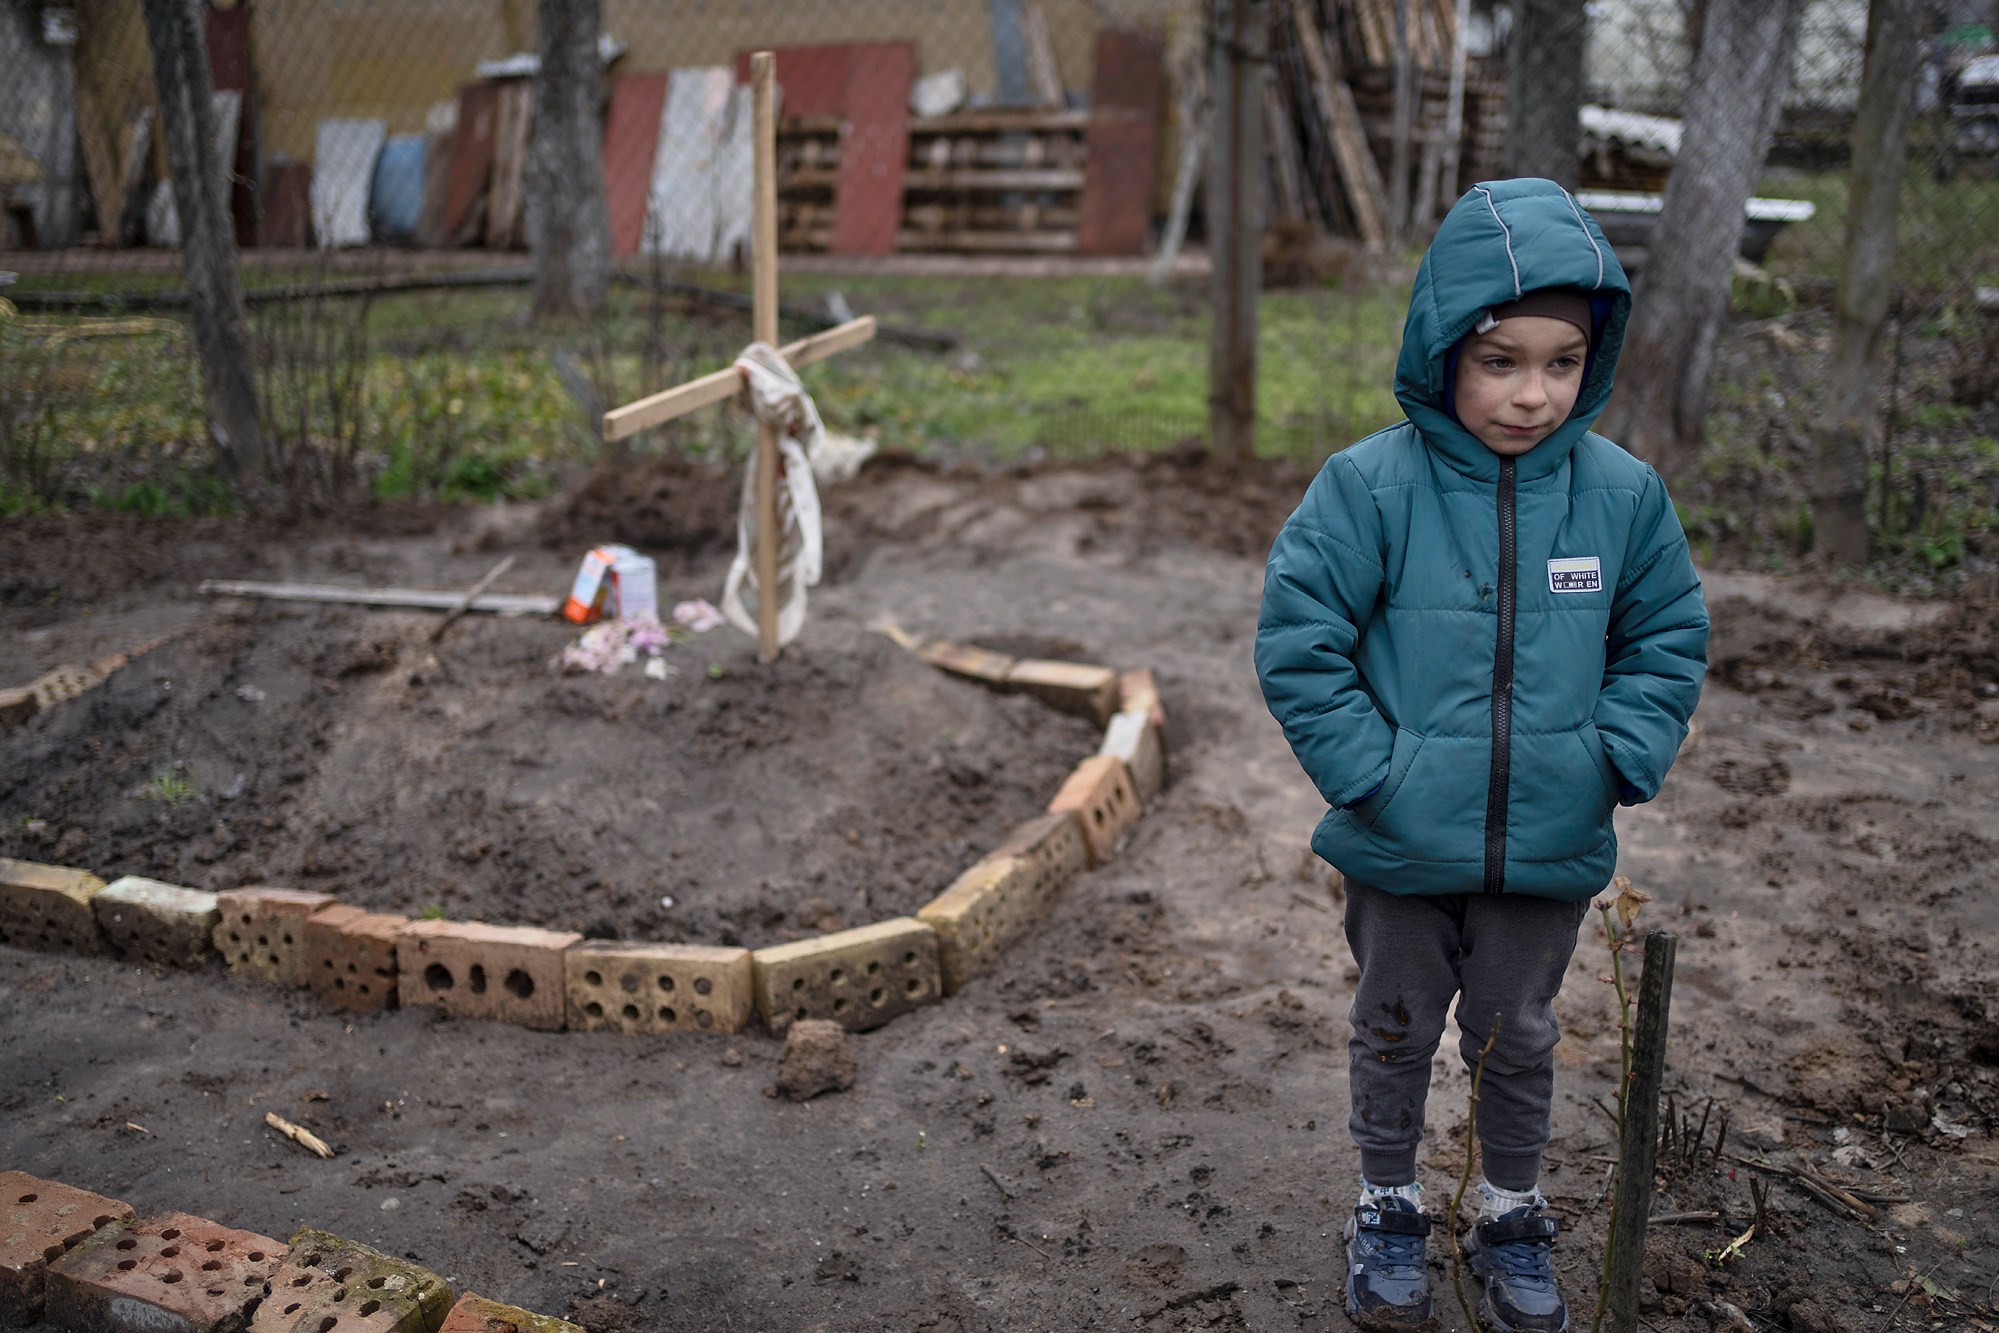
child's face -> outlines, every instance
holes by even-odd
[[[1488,332],[1470,337],[1460,355],[1453,390],[1458,420],[1495,454],[1508,457],[1527,453],[1567,419],[1579,394],[1589,342],[1577,325],[1553,317],[1523,315],[1504,319]]]

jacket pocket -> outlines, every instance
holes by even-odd
[[[1490,774],[1490,743],[1484,737],[1413,737],[1400,782],[1391,789],[1385,788],[1381,805],[1364,826],[1368,840],[1383,855],[1396,861],[1476,867],[1482,854],[1485,806]]]
[[[1612,784],[1614,774],[1593,726],[1587,723],[1577,730],[1514,736],[1511,754],[1507,840],[1509,862],[1551,864],[1580,859],[1598,851],[1610,836],[1615,793]]]
[[[1625,779],[1610,758],[1602,737],[1593,721],[1589,721],[1576,733],[1597,771],[1611,807],[1615,808],[1621,801]]]
[[[1404,784],[1426,740],[1422,735],[1404,727],[1397,730],[1393,739],[1389,771],[1378,791],[1352,807],[1352,813],[1363,828],[1371,829],[1394,800]]]

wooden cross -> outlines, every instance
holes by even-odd
[[[750,57],[754,104],[753,283],[753,338],[774,347],[778,332],[778,281],[775,142],[775,56],[764,50]],[[779,455],[775,428],[758,421],[755,466],[756,548],[754,555],[760,660],[768,663],[778,656],[777,626],[778,542],[776,497]],[[743,384],[743,373],[731,366],[607,412],[603,421],[605,441],[615,441],[734,396]],[[778,349],[779,355],[795,369],[835,355],[874,338],[875,319],[866,315]]]

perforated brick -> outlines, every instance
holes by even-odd
[[[302,1228],[290,1238],[288,1256],[264,1286],[265,1297],[250,1320],[249,1333],[433,1333],[453,1305],[450,1284],[432,1272],[359,1243],[311,1228]]]
[[[220,918],[212,937],[228,968],[238,973],[285,986],[304,986],[304,922],[314,913],[334,903],[332,894],[259,886],[217,893]]]
[[[1018,857],[1031,863],[1034,879],[1033,892],[1046,901],[1060,892],[1090,865],[1089,854],[1079,819],[1075,813],[1067,811],[1042,815],[1016,828],[987,858]]]
[[[19,1171],[0,1172],[0,1327],[12,1328],[33,1324],[41,1318],[47,1266],[100,1229],[127,1221],[134,1213],[129,1205],[63,1184],[42,1180]]]
[[[1128,768],[1114,756],[1100,754],[1083,760],[1071,774],[1048,807],[1052,813],[1074,812],[1080,822],[1092,867],[1110,860],[1120,838],[1139,817],[1141,809]]]
[[[931,927],[938,935],[940,968],[946,994],[956,994],[969,979],[990,969],[1013,943],[1036,928],[1046,915],[1054,892],[1064,882],[1055,877],[1039,877],[1033,860],[1016,856],[997,856],[981,861],[962,874],[945,892],[918,911],[918,919]]]
[[[940,998],[942,992],[936,936],[929,926],[910,918],[897,919],[755,951],[753,962],[757,1009],[773,1033],[782,1033],[794,1021],[805,1018],[829,1019],[851,1030],[866,1030]]]
[[[1083,716],[1101,725],[1118,708],[1119,692],[1117,673],[1109,668],[1087,664],[1025,658],[1016,663],[1007,675],[1007,686],[1028,692],[1061,711]]]
[[[748,949],[588,940],[571,947],[564,955],[568,1026],[575,1030],[605,1030],[635,1033],[683,1031],[736,1032],[748,1021],[753,1008],[752,960]]]
[[[267,1282],[286,1256],[286,1246],[268,1237],[225,1227],[205,1219],[171,1211],[97,1233],[51,1264],[47,1274],[45,1321],[73,1333],[152,1333],[236,1333],[244,1327]]]
[[[105,948],[90,903],[105,886],[100,878],[82,869],[0,858],[0,945],[54,952],[98,954]]]
[[[1141,707],[1125,709],[1113,716],[1107,728],[1099,754],[1112,756],[1122,761],[1129,771],[1141,806],[1147,804],[1163,789],[1166,773],[1166,757],[1161,730],[1154,722],[1151,714]]]
[[[919,646],[917,651],[922,660],[939,669],[994,687],[1007,687],[1010,673],[1016,664],[1016,659],[1008,655],[972,646],[941,639],[932,639]]]
[[[469,1293],[461,1297],[447,1315],[437,1333],[586,1333],[581,1327],[555,1317],[537,1314]]]
[[[402,1005],[433,1005],[454,1016],[502,1021],[542,1030],[561,1030],[565,1019],[565,950],[583,938],[577,933],[437,920],[418,920],[407,924],[397,936],[398,995]]]
[[[98,927],[114,955],[126,961],[163,966],[197,969],[217,959],[212,937],[220,918],[216,894],[129,875],[112,882],[91,900]]]
[[[400,988],[397,961],[398,935],[410,919],[401,915],[370,913],[349,905],[335,904],[313,914],[304,924],[304,968],[307,988],[326,1002],[358,1013],[396,1007]]]
[[[1149,667],[1123,671],[1119,675],[1119,711],[1128,711],[1137,708],[1145,710],[1159,729],[1163,740],[1166,727],[1166,715],[1154,672]]]

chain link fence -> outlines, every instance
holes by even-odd
[[[877,314],[890,336],[811,373],[828,422],[894,446],[995,459],[1170,446],[1206,433],[1209,310],[1201,203],[1211,63],[1209,6],[1189,0],[602,0],[604,169],[617,281],[601,318],[554,328],[528,319],[526,171],[538,36],[533,0],[219,0],[203,7],[218,178],[239,252],[264,412],[306,476],[390,494],[537,494],[598,449],[593,422],[604,408],[724,364],[748,340],[749,116],[743,80],[749,50],[778,50],[780,231],[787,337],[853,312]],[[179,238],[141,0],[0,0],[0,206],[16,315],[0,333],[0,506],[90,502],[171,509],[225,501],[203,462],[200,386],[180,324]],[[1269,31],[1261,162],[1265,197],[1258,417],[1262,450],[1311,460],[1397,417],[1389,388],[1414,254],[1459,191],[1510,168],[1508,87],[1538,89],[1542,53],[1521,41],[1547,0],[1262,0]],[[1931,469],[1910,432],[1959,428],[1992,397],[1994,337],[1979,294],[1999,283],[1999,1],[1945,0],[1927,12],[1894,275],[1896,350],[1881,509],[1904,522],[1918,483],[1932,504],[1961,480]],[[1729,341],[1716,391],[1716,435],[1738,472],[1809,414],[1852,187],[1848,148],[1866,42],[1867,0],[1796,0],[1770,152],[1760,162],[1733,288],[1738,317],[1777,321],[1763,342]],[[1705,97],[1693,52],[1721,0],[1592,0],[1582,17],[1578,192],[1638,270],[1691,112]],[[647,446],[724,452],[743,446],[742,422],[709,412],[654,434]]]

